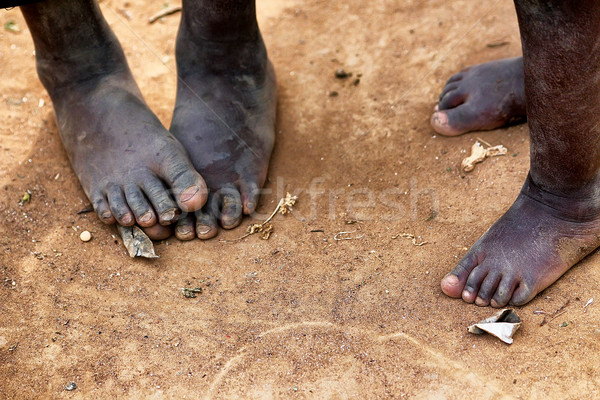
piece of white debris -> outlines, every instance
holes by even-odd
[[[587,310],[587,307],[591,305],[593,303],[594,299],[595,298],[590,298],[587,302],[584,307],[584,312],[588,311]]]
[[[504,309],[493,316],[479,322],[468,327],[468,332],[479,335],[486,333],[488,333],[498,338],[508,344],[513,344],[513,335],[520,327],[522,322],[519,316],[511,309]]]
[[[487,158],[491,157],[504,155],[507,154],[508,150],[507,148],[501,145],[491,146],[484,148],[482,144],[477,140],[472,147],[470,156],[462,160],[461,167],[464,172],[469,172],[475,169],[475,164],[482,162]]]
[[[84,242],[87,242],[91,240],[92,238],[92,236],[90,232],[86,230],[84,231],[82,231],[80,235],[80,239]]]

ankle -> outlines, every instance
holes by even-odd
[[[600,219],[600,185],[587,185],[575,190],[560,191],[548,190],[537,184],[529,173],[521,191],[522,195],[533,199],[549,207],[557,212],[557,216],[563,219],[579,222],[592,221]]]
[[[94,81],[110,75],[121,74],[130,75],[126,59],[118,42],[113,43],[108,40],[105,45],[97,47],[80,49],[74,49],[70,51],[42,52],[36,52],[36,65],[39,78],[42,83],[51,96],[56,92],[66,88],[70,88],[86,82]]]
[[[208,1],[188,2],[184,1],[181,20],[180,33],[184,33],[189,40],[221,42],[255,41],[260,35],[256,15],[254,1],[240,0],[227,0],[218,2]]]

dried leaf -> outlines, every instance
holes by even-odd
[[[149,237],[137,226],[125,227],[117,224],[117,228],[130,257],[158,258],[154,250],[153,244]]]
[[[464,172],[469,172],[474,170],[476,164],[484,161],[486,158],[491,157],[505,155],[508,150],[503,145],[491,146],[485,149],[479,141],[476,141],[473,145],[471,149],[471,155],[468,157],[462,160],[461,167]]]
[[[498,338],[508,344],[512,344],[513,340],[512,338],[514,334],[521,326],[521,318],[511,309],[503,309],[496,314],[490,317],[468,327],[468,332],[479,335],[486,333],[488,333]]]

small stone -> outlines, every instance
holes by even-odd
[[[70,383],[65,386],[65,390],[68,391],[72,391],[76,389],[77,388],[75,383],[73,382]]]
[[[80,238],[83,242],[87,242],[91,240],[92,236],[90,232],[86,230],[86,231],[81,232],[80,237]]]
[[[335,77],[339,79],[345,79],[351,76],[352,75],[351,73],[347,73],[344,69],[339,69],[335,71]]]

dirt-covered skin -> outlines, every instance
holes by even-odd
[[[34,39],[38,72],[41,80],[51,96],[61,137],[71,162],[84,190],[102,221],[127,225],[140,224],[156,239],[164,237],[168,229],[156,226],[172,224],[181,210],[192,211],[204,206],[206,198],[206,187],[204,181],[194,169],[182,146],[162,125],[146,104],[130,72],[121,47],[103,18],[95,2],[91,1],[74,2],[55,0],[21,7]]]
[[[600,56],[595,48],[600,31],[597,21],[600,16],[600,4],[590,0],[574,3],[556,1],[516,0],[516,5],[523,45],[526,98],[531,139],[531,160],[530,173],[515,203],[475,244],[455,269],[441,281],[442,290],[448,295],[484,306],[501,307],[509,303],[523,305],[555,281],[572,266],[600,245],[600,130],[596,129],[600,122]]]
[[[448,80],[440,96],[431,118],[431,125],[436,132],[448,136],[455,136],[471,131],[490,130],[526,121],[525,97],[522,56],[517,58],[503,59],[469,67],[454,75]]]
[[[442,289],[448,295],[482,306],[502,307],[509,303],[519,305],[527,303],[538,293],[553,283],[571,267],[600,245],[600,224],[599,211],[600,199],[574,199],[552,195],[535,186],[529,177],[517,199],[510,208],[474,245],[453,271],[442,281]]]
[[[176,53],[179,78],[175,109],[170,130],[186,149],[195,167],[205,180],[210,191],[208,202],[202,210],[179,220],[174,234],[181,239],[190,239],[196,236],[202,239],[214,237],[218,232],[218,226],[228,229],[238,226],[243,214],[251,214],[256,208],[260,189],[264,183],[274,142],[274,130],[276,107],[276,88],[275,75],[257,25],[254,0],[228,0],[217,3],[206,1],[184,1],[182,18],[178,35]]]

